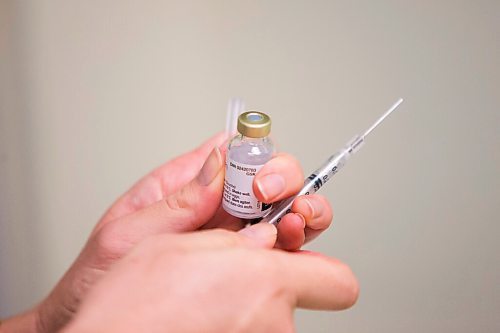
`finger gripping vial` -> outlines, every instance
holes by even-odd
[[[256,197],[253,190],[253,181],[255,176],[264,165],[268,161],[272,158],[274,151],[274,145],[269,136],[271,125],[271,120],[268,115],[257,111],[250,111],[239,115],[237,127],[239,134],[232,138],[228,146],[226,161],[224,188],[222,204],[223,208],[230,214],[237,217],[245,219],[253,219],[263,217],[270,209],[272,204],[260,202]]]

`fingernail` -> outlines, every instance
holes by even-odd
[[[208,186],[215,178],[219,172],[222,166],[222,159],[219,148],[215,147],[210,154],[200,171],[197,177],[197,181],[204,186]]]
[[[275,226],[271,224],[267,223],[257,223],[257,224],[241,229],[239,233],[251,239],[253,243],[255,243],[260,246],[271,246],[275,243],[277,235],[277,230]]]
[[[256,180],[256,184],[259,190],[264,198],[264,202],[269,203],[280,194],[285,191],[286,184],[284,178],[279,174],[270,174],[262,177]]]
[[[319,202],[316,200],[311,199],[306,197],[305,200],[306,203],[310,210],[311,218],[316,218],[322,215],[323,211],[323,205]]]

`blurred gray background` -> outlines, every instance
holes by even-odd
[[[349,262],[361,283],[360,301],[353,309],[340,313],[297,311],[296,321],[299,332],[499,332],[500,326],[499,208],[500,204],[500,1],[134,1],[0,0],[0,317],[11,315],[36,303],[49,291],[79,252],[94,224],[111,202],[141,176],[164,161],[190,149],[215,132],[223,129],[227,100],[234,95],[245,99],[248,106],[269,113],[274,120],[273,134],[281,150],[297,155],[308,173],[355,134],[366,127],[400,96],[406,98],[401,110],[380,127],[363,149],[324,191],[336,210],[333,227],[308,247]]]

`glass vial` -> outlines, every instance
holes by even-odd
[[[226,157],[226,167],[223,200],[223,208],[230,214],[237,217],[245,219],[253,219],[262,217],[270,210],[271,204],[259,202],[255,196],[253,189],[253,181],[256,174],[266,162],[272,158],[274,151],[274,145],[269,136],[271,128],[271,120],[269,116],[261,112],[255,111],[250,111],[239,115],[237,127],[239,134],[232,139],[229,144]]]

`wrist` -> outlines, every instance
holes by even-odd
[[[39,316],[38,307],[31,310],[18,315],[13,316],[5,319],[0,320],[0,333],[9,333],[13,332],[20,333],[41,333],[39,329]]]
[[[69,321],[68,316],[61,310],[59,306],[55,306],[52,293],[42,302],[30,310],[20,314],[1,320],[0,325],[0,333],[44,333],[57,331]]]

